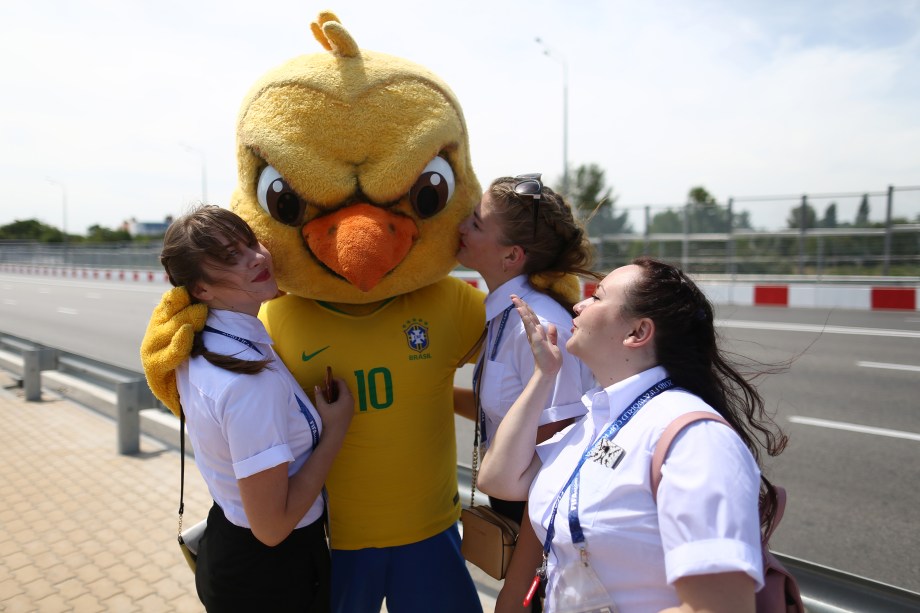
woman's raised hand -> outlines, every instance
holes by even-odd
[[[555,377],[562,365],[562,353],[557,344],[557,331],[555,325],[551,324],[545,327],[541,323],[536,315],[526,302],[516,295],[512,295],[511,299],[521,317],[529,340],[535,363],[535,369],[548,376]]]

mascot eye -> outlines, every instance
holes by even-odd
[[[455,188],[455,179],[453,171],[447,160],[441,157],[435,157],[425,168],[416,182],[410,190],[410,200],[414,210],[423,219],[431,217],[440,212],[446,205],[453,195]]]
[[[257,187],[257,197],[260,204],[274,219],[287,225],[298,226],[302,223],[307,205],[286,182],[277,170],[271,166],[267,166],[260,175]]]

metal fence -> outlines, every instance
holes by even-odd
[[[731,197],[725,205],[714,203],[708,206],[690,203],[675,205],[616,206],[608,215],[627,214],[625,230],[614,234],[597,232],[591,238],[597,252],[597,270],[610,270],[644,253],[679,263],[688,273],[701,274],[920,276],[920,187],[888,187],[885,191],[824,193],[780,196]],[[25,264],[54,267],[126,269],[161,271],[158,258],[160,241],[94,244],[82,243],[61,244],[23,241],[0,241],[0,264]],[[656,226],[661,218],[671,223],[665,231],[653,231]]]
[[[878,192],[853,192],[729,198],[726,205],[690,203],[666,206],[614,207],[613,215],[627,214],[627,232],[591,236],[598,254],[598,269],[611,269],[638,255],[647,254],[677,262],[687,271],[695,274],[851,275],[920,276],[920,187],[890,187]],[[632,231],[638,224],[640,231]]]

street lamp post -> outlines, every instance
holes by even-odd
[[[563,168],[562,193],[567,196],[569,187],[568,140],[568,76],[567,63],[564,57],[554,51],[538,36],[535,41],[542,46],[545,55],[561,63],[563,75]]]
[[[67,214],[67,194],[66,185],[47,176],[47,181],[51,184],[58,186],[62,192],[62,227],[63,241],[67,243],[67,224],[66,220]]]
[[[200,149],[181,142],[180,146],[190,153],[196,154],[200,157],[201,167],[201,191],[202,197],[201,201],[203,205],[207,203],[207,183],[206,160],[204,151]]]

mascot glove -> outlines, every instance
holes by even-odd
[[[176,415],[180,413],[180,402],[175,375],[175,369],[190,356],[195,333],[202,330],[207,319],[208,309],[206,305],[201,303],[191,304],[190,296],[184,287],[176,287],[166,292],[153,312],[141,344],[141,359],[145,375],[149,386],[154,395]]]

